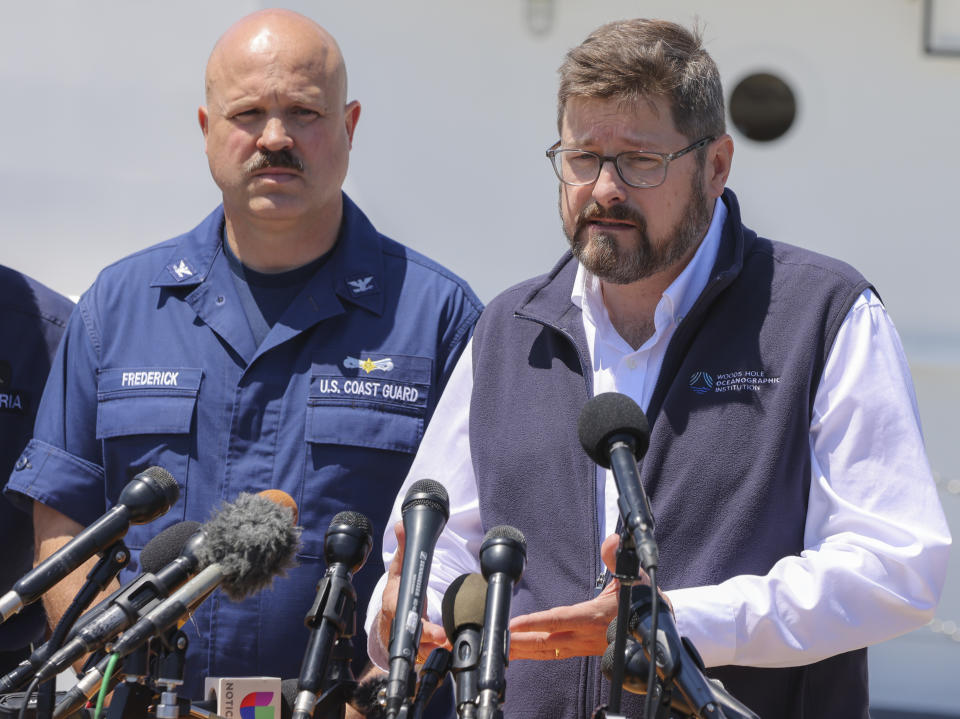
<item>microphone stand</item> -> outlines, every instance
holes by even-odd
[[[118,540],[102,553],[97,563],[87,576],[84,584],[71,603],[54,630],[48,643],[53,652],[61,647],[70,629],[83,612],[87,609],[99,593],[103,591],[107,586],[130,561],[130,551],[122,540]],[[52,719],[55,701],[56,684],[55,677],[40,685],[38,692],[36,714],[36,719]],[[28,689],[24,702],[30,698]]]
[[[314,719],[342,719],[345,715],[346,704],[349,697],[353,696],[357,686],[357,681],[352,669],[353,643],[350,636],[342,636],[334,644],[326,674],[320,688],[320,692],[313,714]]]
[[[182,684],[185,667],[185,657],[189,642],[187,636],[174,626],[142,646],[124,658],[125,681],[116,689],[106,715],[108,719],[141,719],[150,714],[149,707],[156,704],[155,716],[159,719],[176,719],[190,714],[190,700],[178,696],[176,688]]]
[[[619,529],[620,543],[618,549],[614,576],[620,583],[618,594],[618,611],[614,644],[614,662],[612,673],[609,703],[596,709],[594,715],[597,719],[613,719],[621,717],[622,688],[625,675],[625,653],[632,598],[632,587],[640,584],[639,572],[640,560],[633,533],[622,522]],[[657,712],[649,719],[668,719],[670,708],[670,692],[668,687],[656,681],[652,687],[648,686],[648,691],[654,695],[653,700],[657,702]]]
[[[305,623],[311,630],[300,673],[297,696],[293,710],[293,719],[320,719],[339,716],[336,712],[331,714],[334,704],[330,692],[344,682],[355,682],[351,666],[352,637],[356,630],[356,592],[349,580],[343,577],[327,575],[319,583],[316,597],[305,618]],[[324,707],[317,707],[322,697],[326,700]]]
[[[608,709],[614,715],[619,715],[620,709],[625,668],[625,654],[627,627],[631,606],[632,587],[639,582],[639,570],[640,562],[632,532],[624,526],[620,526],[620,541],[617,553],[615,577],[619,580],[617,626],[615,638],[615,656]]]

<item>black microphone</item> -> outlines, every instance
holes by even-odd
[[[452,582],[444,594],[442,605],[443,624],[446,635],[452,646],[451,670],[454,675],[457,712],[460,719],[475,719],[477,710],[478,678],[481,637],[486,606],[487,583],[481,574],[462,574]]]
[[[584,405],[578,419],[578,436],[583,449],[594,462],[605,468],[612,468],[619,495],[618,504],[625,526],[633,536],[643,568],[648,571],[658,565],[658,550],[654,537],[654,518],[640,478],[637,461],[643,458],[648,448],[650,431],[647,419],[641,408],[629,396],[609,391],[595,396]]]
[[[515,528],[507,525],[500,525],[488,531],[481,544],[479,555],[482,573],[488,583],[481,646],[480,661],[478,715],[479,719],[493,719],[499,715],[505,692],[505,670],[509,660],[509,618],[513,587],[521,579],[526,559],[526,543],[523,534]]]
[[[686,711],[704,719],[724,717],[728,719],[760,719],[757,715],[726,691],[720,682],[709,679],[703,674],[704,668],[703,662],[695,648],[688,639],[681,639],[670,610],[660,605],[658,612],[658,628],[656,632],[656,671],[665,685],[672,681],[681,696],[674,699],[674,706],[684,706]],[[644,584],[633,588],[633,595],[636,599],[631,607],[629,628],[634,637],[643,647],[648,660],[653,643],[651,629],[653,597],[651,588]]]
[[[420,679],[412,706],[409,713],[410,719],[422,719],[426,708],[433,696],[443,683],[451,665],[451,652],[444,648],[438,647],[432,650],[426,661],[421,668],[419,673]]]
[[[122,634],[109,650],[122,659],[156,635],[168,629],[191,612],[219,586],[231,600],[239,601],[272,583],[274,577],[293,565],[299,542],[300,529],[292,525],[291,500],[287,494],[272,490],[276,494],[282,494],[287,501],[284,507],[260,494],[241,493],[234,502],[222,505],[212,518],[202,525],[203,541],[197,549],[200,571]],[[107,658],[86,674],[57,707],[55,716],[62,716],[69,704],[81,696],[88,698],[98,689],[106,666]]]
[[[624,672],[622,687],[631,693],[645,695],[648,691],[649,663],[647,656],[641,643],[628,635],[624,650]],[[613,618],[609,626],[606,635],[608,646],[601,660],[601,672],[610,681],[614,681],[614,671],[616,660],[615,646],[617,619]],[[674,696],[671,692],[670,699],[671,707],[685,714],[689,714],[691,710],[681,697]],[[659,682],[654,690],[655,694],[661,690]]]
[[[97,650],[132,625],[196,573],[200,562],[198,552],[204,538],[200,522],[184,521],[169,527],[152,539],[141,552],[141,565],[146,571],[88,612],[71,632],[62,648],[49,658],[36,675],[42,682],[54,677],[84,655]],[[171,555],[170,559],[159,565],[159,569],[154,570],[158,563]]]
[[[15,691],[25,685],[39,670],[46,676],[47,672],[40,668],[49,660],[57,665],[56,674],[85,653],[98,649],[110,638],[132,624],[144,608],[151,608],[157,596],[165,597],[191,575],[187,574],[181,579],[177,579],[161,569],[172,563],[179,568],[183,562],[177,562],[179,555],[186,550],[188,542],[201,526],[199,522],[185,521],[170,526],[149,541],[140,554],[140,564],[144,573],[114,592],[82,616],[68,635],[61,650],[49,642],[37,648],[27,659],[0,679],[0,693]],[[81,634],[83,647],[76,656],[67,649]],[[52,659],[54,654],[60,655]]]
[[[367,517],[358,512],[346,511],[335,515],[325,535],[324,552],[328,568],[323,578],[318,582],[316,598],[304,621],[311,631],[301,668],[297,694],[293,709],[293,719],[308,719],[312,717],[326,676],[333,645],[342,636],[352,636],[355,632],[357,595],[350,579],[365,563],[373,544],[372,525]]]
[[[649,669],[649,663],[640,643],[632,638],[627,638],[624,654],[624,671],[623,688],[635,694],[647,694],[647,677]],[[613,681],[613,673],[616,660],[615,644],[610,642],[601,660],[601,672],[609,681]]]
[[[385,715],[381,697],[385,694],[387,678],[382,674],[376,674],[359,681],[351,690],[347,697],[347,701],[352,708],[368,719],[383,719]]]
[[[280,697],[281,701],[281,715],[280,719],[292,719],[293,709],[298,691],[299,678],[288,678],[281,681]]]
[[[413,670],[421,636],[423,611],[434,547],[449,517],[449,498],[444,486],[434,480],[424,479],[414,483],[408,491],[401,508],[405,537],[403,561],[395,616],[391,626],[389,653],[390,662],[386,696],[386,717],[394,718],[413,695],[415,674]]]
[[[179,485],[165,469],[153,466],[135,476],[123,489],[116,504],[102,516],[20,579],[0,600],[0,623],[5,621],[38,598],[91,557],[105,549],[124,536],[131,524],[145,524],[164,514],[179,499]]]

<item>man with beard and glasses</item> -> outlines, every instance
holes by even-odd
[[[919,627],[932,617],[944,580],[950,538],[923,446],[912,382],[899,339],[875,290],[856,270],[835,259],[760,237],[742,224],[738,200],[726,186],[734,145],[725,128],[723,95],[718,70],[696,34],[665,21],[631,20],[602,26],[569,53],[560,70],[559,141],[546,152],[560,183],[560,215],[571,249],[549,273],[509,289],[490,303],[453,375],[406,482],[428,475],[446,484],[451,515],[434,553],[421,655],[447,640],[438,623],[442,591],[460,573],[477,572],[480,540],[493,525],[512,524],[527,535],[527,565],[511,604],[511,657],[509,666],[504,717],[586,718],[609,694],[598,667],[608,624],[616,615],[617,581],[610,578],[619,512],[613,475],[590,462],[577,439],[578,415],[590,397],[611,390],[631,396],[645,411],[653,429],[640,473],[656,519],[660,585],[682,635],[693,640],[712,676],[764,719],[868,717],[866,646]],[[388,529],[381,610],[371,603],[367,624],[371,658],[383,664],[385,633],[395,610],[402,551]],[[643,697],[625,694],[622,715],[641,717]]]
[[[154,464],[166,468],[181,486],[180,499],[160,520],[130,529],[125,538],[135,555],[121,582],[139,573],[138,549],[165,527],[182,520],[207,520],[212,508],[239,495],[275,487],[296,500],[303,532],[298,565],[269,589],[238,605],[216,595],[204,603],[184,627],[190,641],[184,696],[200,697],[205,676],[298,676],[308,633],[303,622],[325,568],[323,538],[333,516],[346,509],[364,513],[379,532],[455,363],[471,335],[482,305],[464,282],[434,262],[378,233],[363,213],[341,190],[361,105],[347,99],[346,69],[336,41],[314,21],[287,10],[263,10],[239,20],[216,43],[206,69],[206,105],[198,111],[211,173],[224,202],[193,230],[108,266],[80,300],[53,366],[32,439],[5,489],[12,497],[32,500],[39,560],[44,558],[107,510],[134,474]],[[56,620],[74,595],[85,569],[45,596],[50,619]],[[353,577],[363,612],[378,574],[370,570]],[[366,661],[365,636],[355,638],[354,669],[359,673]]]

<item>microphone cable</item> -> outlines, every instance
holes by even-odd
[[[656,672],[657,642],[659,602],[659,594],[656,580],[657,568],[653,566],[647,570],[649,575],[652,589],[651,604],[652,615],[651,620],[651,630],[652,644],[649,648],[649,663],[647,683],[647,693],[644,705],[644,717],[652,717],[653,701],[655,693],[657,677]]]
[[[110,681],[120,658],[117,653],[111,653],[107,665],[98,695],[94,716],[94,719],[100,719],[102,714],[105,699],[110,690]]]
[[[25,719],[26,715],[26,710],[31,696],[37,688],[40,682],[39,677],[35,677],[30,683],[25,690],[22,702],[17,715],[17,719]]]

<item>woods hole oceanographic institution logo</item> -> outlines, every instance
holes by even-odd
[[[689,386],[692,391],[699,394],[730,392],[768,392],[770,388],[780,384],[781,380],[780,376],[770,376],[766,370],[758,369],[754,370],[745,370],[725,371],[712,375],[705,371],[694,372],[689,378]]]
[[[704,371],[699,371],[692,374],[689,381],[689,385],[692,390],[699,394],[704,394],[710,392],[714,386],[714,379],[710,374]]]

